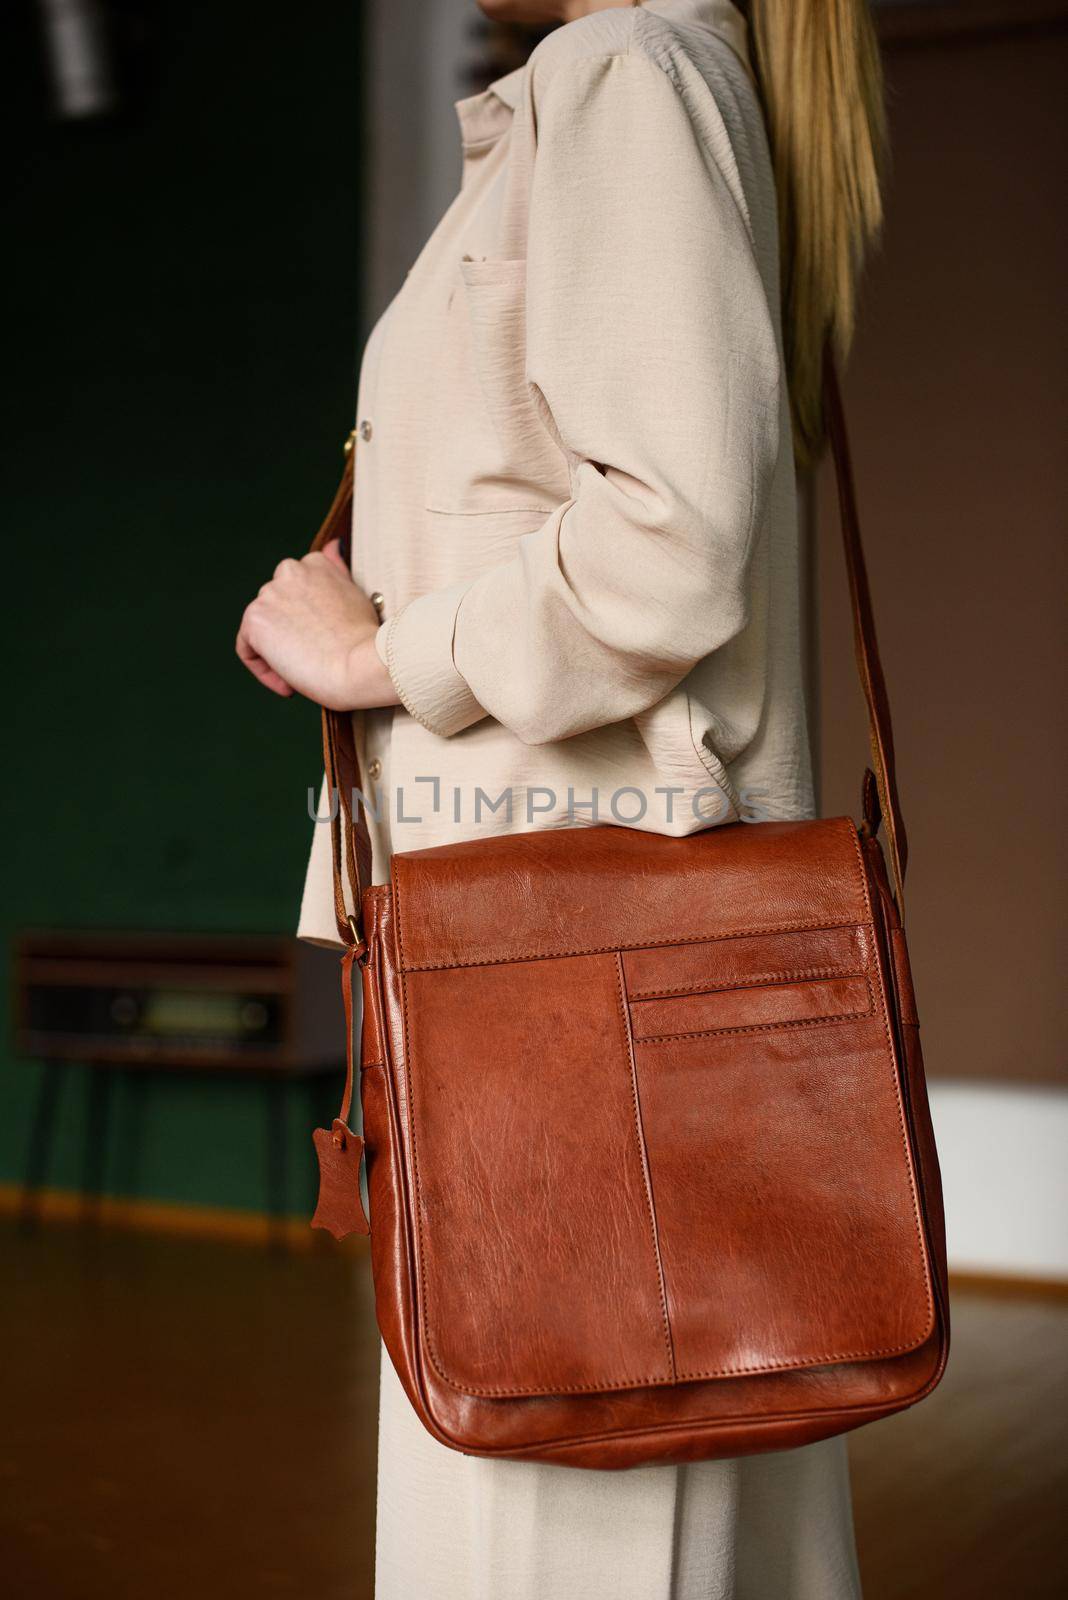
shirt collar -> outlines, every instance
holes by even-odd
[[[462,144],[465,149],[495,141],[508,128],[518,101],[526,68],[525,63],[493,81],[481,92],[455,101],[454,105],[460,126]],[[731,0],[643,0],[642,9],[708,27],[724,38],[747,67],[749,60],[746,20]]]
[[[509,126],[519,99],[521,85],[526,69],[525,64],[494,80],[484,91],[454,101],[454,105],[459,122],[463,147],[467,149],[496,140]]]
[[[526,69],[524,64],[493,81],[489,86],[489,91],[502,100],[510,109],[514,110],[518,102],[521,82]]]

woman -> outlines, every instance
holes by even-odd
[[[361,368],[351,574],[336,550],[283,563],[244,613],[237,653],[268,689],[359,712],[356,743],[374,794],[375,877],[388,876],[388,853],[506,830],[610,822],[677,834],[739,818],[806,817],[813,803],[802,688],[795,457],[808,458],[820,438],[819,370],[827,338],[843,349],[851,331],[855,271],[878,222],[879,68],[863,0],[753,0],[744,11],[725,0],[479,0],[491,17],[558,23],[521,68],[457,104],[463,151],[462,187],[371,335]],[[380,1600],[720,1600],[844,1600],[859,1593],[842,1440],[775,1455],[613,1474],[459,1456],[422,1431],[386,1358],[382,1370],[377,1571]],[[327,829],[316,827],[302,911],[301,936],[335,944]]]

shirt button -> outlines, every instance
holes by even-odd
[[[380,760],[376,758],[371,760],[368,766],[368,773],[372,782],[376,781],[380,778],[382,771],[382,764]]]
[[[365,442],[369,442],[373,434],[373,427],[370,419],[362,419],[358,429],[360,438]]]

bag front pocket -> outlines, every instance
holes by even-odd
[[[826,1023],[872,1015],[873,993],[868,970],[868,943],[861,928],[843,927],[787,933],[630,952],[623,957],[634,1040],[646,1043],[689,1035],[754,1031]]]
[[[443,1381],[466,1393],[490,1396],[611,1390],[672,1381],[670,1344],[635,1094],[619,958],[601,954],[410,972],[404,978],[409,1113],[422,1332],[428,1358]],[[454,1073],[459,1061],[471,1070],[459,1093]]]
[[[525,375],[525,261],[521,259],[475,259],[466,256],[460,261],[445,317],[443,370],[448,374],[448,402],[432,407],[432,427],[425,488],[425,506],[430,511],[461,515],[531,511],[550,512],[570,496],[570,480],[566,458],[547,427]]]
[[[900,1090],[884,1017],[876,1004],[878,971],[867,928],[860,924],[763,932],[678,946],[631,950],[623,956],[639,1100],[679,1380],[868,1360],[917,1348],[930,1335],[933,1313],[904,1126]]]
[[[694,1034],[744,1032],[837,1021],[872,1014],[872,990],[865,976],[858,976],[824,980],[808,980],[793,984],[755,986],[745,989],[681,995],[630,1003],[635,1041],[648,1041]]]

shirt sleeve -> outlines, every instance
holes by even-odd
[[[772,318],[740,197],[716,158],[717,138],[696,126],[683,95],[662,68],[641,54],[618,54],[568,64],[553,74],[538,105],[538,142],[533,165],[526,273],[527,323],[526,378],[543,419],[569,461],[572,496],[518,543],[514,556],[472,581],[416,598],[388,625],[381,645],[401,702],[430,731],[450,736],[489,714],[529,744],[557,740],[632,717],[658,703],[701,660],[747,625],[747,570],[778,453],[781,362]],[[702,111],[733,159],[710,94]]]

